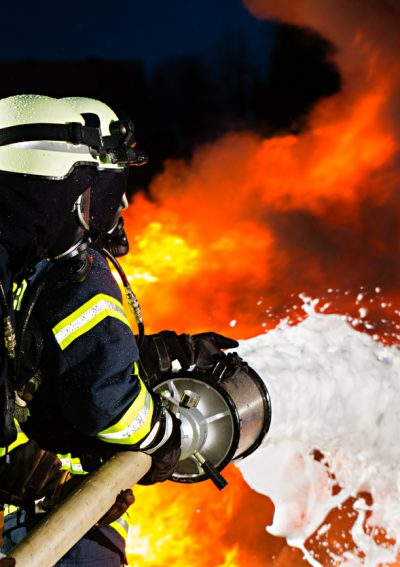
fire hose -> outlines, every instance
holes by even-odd
[[[153,390],[159,394],[165,404],[180,418],[182,436],[180,460],[170,480],[183,483],[191,483],[211,479],[219,490],[227,484],[220,472],[231,462],[244,458],[256,450],[262,442],[270,426],[271,418],[271,406],[269,394],[261,377],[235,353],[229,353],[222,361],[217,362],[209,374],[185,371],[166,376],[152,385]],[[110,509],[120,491],[133,486],[144,476],[151,466],[151,458],[142,452],[123,452],[115,455],[105,464],[85,479],[74,492],[33,529],[22,542],[12,549],[9,556],[16,560],[16,567],[51,567]]]
[[[16,567],[52,567],[111,507],[120,491],[134,485],[144,476],[151,466],[151,457],[141,452],[123,452],[115,455],[97,470],[89,475],[72,494],[68,497],[25,537],[23,541],[13,548],[8,555],[16,560]]]

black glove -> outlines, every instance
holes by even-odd
[[[192,342],[194,349],[194,357],[196,366],[199,370],[204,371],[212,369],[217,362],[226,356],[221,349],[229,349],[238,347],[239,343],[235,340],[213,332],[205,332],[193,335],[192,336]]]
[[[62,474],[60,470],[61,462],[56,455],[48,451],[42,450],[35,441],[31,440],[18,446],[9,453],[10,463],[2,463],[0,477],[0,500],[5,503],[10,503],[18,505],[28,505],[45,496],[51,496],[56,488]]]
[[[163,375],[188,369],[192,367],[204,372],[213,368],[215,364],[226,356],[221,350],[238,347],[237,341],[213,332],[206,332],[193,335],[185,334],[178,335],[172,331],[163,331],[157,334],[145,336],[140,349],[140,363],[148,384],[152,384]]]
[[[148,485],[167,480],[173,473],[178,463],[181,452],[181,422],[173,413],[163,406],[159,396],[153,394],[155,405],[152,430],[140,445],[139,449],[152,457],[152,464],[150,469],[146,474],[139,482],[139,484]]]

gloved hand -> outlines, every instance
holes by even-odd
[[[159,396],[153,393],[154,404],[155,403],[153,423],[152,429],[148,435],[140,445],[139,449],[152,457],[152,464],[150,469],[146,474],[138,483],[142,485],[148,485],[167,480],[173,473],[178,463],[181,452],[181,431],[180,427],[181,423],[179,419],[163,405]]]
[[[145,335],[140,351],[140,362],[142,370],[148,384],[152,384],[164,374],[195,368],[204,372],[212,369],[215,364],[226,356],[221,349],[235,348],[239,345],[237,341],[213,332],[206,332],[192,335],[186,334],[177,335],[174,331],[163,331],[153,335]]]
[[[194,349],[194,357],[196,366],[199,370],[204,371],[210,370],[214,367],[215,363],[222,359],[226,356],[221,349],[229,349],[238,347],[239,343],[235,340],[213,332],[204,332],[198,334],[192,335],[192,342]]]
[[[30,440],[14,449],[9,453],[10,462],[7,464],[3,463],[1,467],[0,480],[0,500],[5,503],[10,503],[18,505],[27,505],[31,504],[36,500],[45,496],[51,496],[55,489],[62,473],[60,472],[61,462],[56,455],[48,451],[44,451],[34,440]]]
[[[15,567],[16,563],[16,561],[14,558],[10,557],[3,556],[0,551],[0,567]]]
[[[115,502],[105,515],[97,522],[96,527],[103,527],[108,525],[116,520],[122,516],[126,511],[134,502],[135,498],[131,489],[127,489],[120,492],[120,493],[117,497]]]

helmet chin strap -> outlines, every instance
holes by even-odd
[[[54,260],[66,260],[71,259],[88,249],[88,241],[84,238],[81,239],[70,247],[70,248],[59,254],[55,256],[50,257],[49,259]]]
[[[47,250],[47,258],[54,261],[71,259],[85,251],[88,247],[89,243],[88,231],[89,229],[90,195],[91,189],[89,186],[79,197],[74,204],[72,211],[69,212],[62,225],[54,244]]]

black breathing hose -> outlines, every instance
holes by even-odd
[[[127,299],[129,307],[135,318],[138,328],[138,341],[139,350],[143,341],[144,335],[144,326],[143,319],[141,313],[141,309],[138,301],[130,285],[127,277],[122,267],[113,255],[106,249],[102,247],[101,251],[104,256],[111,262],[117,271],[122,281]]]
[[[15,360],[15,377],[17,383],[20,371],[21,356],[24,339],[25,334],[30,320],[31,315],[36,304],[37,300],[41,293],[46,283],[45,277],[43,278],[34,289],[24,309],[21,319],[21,325],[20,329],[18,333],[16,353]]]
[[[1,402],[2,408],[2,422],[0,426],[0,445],[7,448],[17,437],[17,431],[14,422],[14,408],[15,400],[14,396],[13,371],[11,376],[8,372],[5,377],[4,382],[1,386],[2,390]],[[3,314],[2,318],[4,327],[4,341],[8,359],[10,360],[12,369],[14,370],[15,356],[16,340],[14,328],[4,288],[0,280],[0,300]]]

